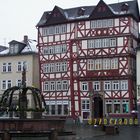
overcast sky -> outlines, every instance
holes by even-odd
[[[14,39],[20,41],[22,40],[24,35],[28,35],[30,39],[36,39],[37,41],[37,32],[36,27],[35,27],[45,10],[46,11],[53,10],[54,6],[56,5],[64,9],[67,8],[82,6],[86,6],[95,5],[100,1],[98,0],[0,0],[0,45],[7,45],[8,42]],[[107,4],[120,2],[124,1],[128,1],[126,0],[104,0]],[[140,0],[138,0],[138,1],[140,5]]]

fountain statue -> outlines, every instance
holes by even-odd
[[[22,135],[27,136],[31,135],[35,136],[42,135],[48,136],[50,140],[56,140],[57,134],[59,132],[63,132],[65,118],[56,118],[47,116],[43,117],[42,118],[42,113],[46,110],[46,106],[45,101],[42,94],[40,90],[34,87],[28,86],[26,86],[26,70],[24,66],[23,68],[22,77],[22,81],[21,86],[16,86],[9,88],[5,90],[2,96],[0,103],[0,135],[2,138],[2,140],[11,140],[12,136],[18,136]]]

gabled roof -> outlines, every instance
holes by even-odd
[[[91,19],[97,19],[111,17],[115,16],[115,13],[114,15],[113,11],[110,6],[107,5],[104,1],[100,0],[100,1],[97,5],[92,12],[90,16]]]
[[[55,6],[53,10],[48,17],[48,19],[46,23],[47,25],[52,24],[58,23],[61,22],[65,22],[66,20],[66,19],[63,9],[59,8],[61,7]]]
[[[138,2],[135,0],[131,1],[127,1],[118,3],[110,4],[107,5],[103,0],[100,0],[98,4],[95,6],[86,6],[78,7],[67,9],[63,9],[57,6],[56,5],[52,11],[50,11],[44,12],[44,13],[41,18],[38,24],[37,23],[37,27],[44,26],[46,26],[56,24],[60,24],[66,22],[77,21],[82,19],[83,20],[88,20],[92,19],[97,18],[101,19],[102,18],[114,17],[121,16],[131,15],[132,16],[138,21],[140,21],[140,17],[139,13]],[[79,8],[83,8],[84,10],[84,14],[80,16],[79,16],[78,12]],[[126,11],[122,11],[122,5],[124,5],[124,4],[128,5],[128,10]],[[55,17],[54,18],[53,14],[54,16],[57,11],[58,13],[61,18]],[[98,10],[100,10],[101,9],[100,13]]]
[[[30,41],[29,39],[27,44],[25,43],[23,42],[25,41],[18,42],[20,41],[13,40],[9,42],[10,46],[12,44],[20,44],[19,52],[17,54],[13,54],[9,53],[9,48],[7,47],[8,48],[0,52],[0,56],[7,56],[11,55],[9,56],[14,55],[14,56],[17,55],[23,55],[27,54],[25,55],[32,54],[37,54],[38,50],[37,51],[36,45],[37,45],[35,41],[31,40]]]

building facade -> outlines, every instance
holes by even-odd
[[[0,96],[2,96],[2,95],[6,89],[7,89],[14,86],[21,86],[22,81],[22,77],[23,67],[26,67],[26,85],[29,86],[34,86],[38,88],[40,87],[39,78],[38,54],[37,52],[36,45],[35,43],[30,41],[27,36],[24,36],[24,41],[20,42],[15,40],[13,40],[10,42],[9,43],[9,48],[8,48],[5,50],[0,52],[0,66],[1,70],[0,75]],[[15,96],[15,103],[16,101],[16,94]],[[28,99],[31,100],[31,98]],[[30,106],[32,106],[31,103]]]
[[[53,10],[51,11],[44,12],[37,26],[38,32],[38,45],[40,68],[40,80],[41,88],[47,104],[48,110],[48,115],[69,115],[73,117],[80,116],[84,119],[88,119],[89,116],[98,117],[103,117],[108,114],[114,117],[131,117],[131,112],[136,106],[136,63],[136,53],[135,49],[138,45],[139,23],[139,10],[137,1],[131,1],[112,4],[107,5],[103,0],[100,0],[96,6],[86,6],[67,9],[63,9],[55,6]]]
[[[140,125],[140,35],[139,37],[139,44],[136,50],[137,51],[136,58],[136,65],[137,79],[136,85],[137,89],[137,109],[138,113],[137,111],[138,115],[137,114],[139,123]]]

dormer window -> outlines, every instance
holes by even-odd
[[[128,11],[129,7],[128,3],[125,3],[121,5],[121,11],[126,12]]]
[[[85,12],[85,9],[83,8],[79,8],[77,14],[79,16],[83,16]]]
[[[10,54],[14,54],[18,53],[19,49],[18,51],[19,47],[18,44],[11,44],[9,49],[10,51],[9,52]]]
[[[20,42],[13,40],[10,42],[9,43],[9,54],[18,54],[19,53],[25,48],[26,44],[27,43]]]

